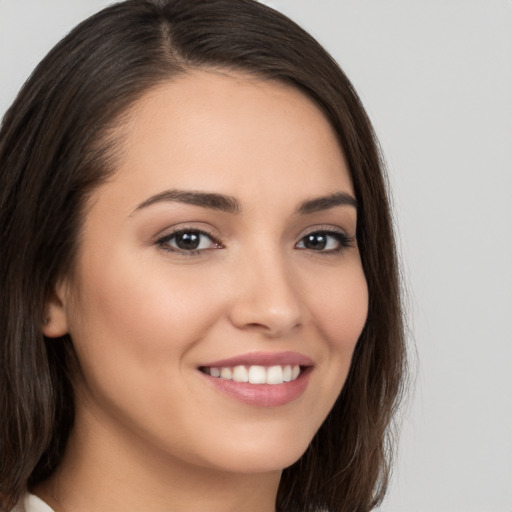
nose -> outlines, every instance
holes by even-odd
[[[259,332],[270,338],[275,338],[285,336],[300,327],[302,323],[302,307],[298,285],[289,266],[278,257],[259,258],[253,255],[250,260],[241,265],[233,283],[234,297],[229,313],[231,323],[239,329],[248,330]]]

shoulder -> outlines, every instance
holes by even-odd
[[[20,500],[16,506],[11,512],[55,512],[48,505],[36,496],[28,493]]]

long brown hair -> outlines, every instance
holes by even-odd
[[[0,133],[0,483],[1,510],[8,510],[25,490],[48,477],[60,462],[73,421],[74,401],[69,372],[74,350],[68,336],[49,342],[41,333],[44,303],[57,279],[72,269],[86,198],[115,169],[117,145],[114,132],[128,108],[150,88],[195,68],[218,68],[241,71],[294,86],[316,102],[335,129],[349,166],[359,207],[357,237],[369,290],[369,315],[357,345],[348,379],[332,411],[299,461],[284,470],[277,498],[277,511],[314,511],[359,512],[372,510],[383,498],[388,482],[392,451],[390,423],[401,396],[405,366],[405,353],[397,263],[384,171],[376,138],[357,94],[337,64],[315,40],[285,16],[253,0],[128,0],[107,8],[80,24],[42,60],[4,117]]]

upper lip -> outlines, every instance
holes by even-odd
[[[313,366],[313,362],[310,358],[302,354],[295,352],[288,351],[275,353],[267,352],[258,352],[242,354],[229,358],[210,362],[200,366],[203,367],[222,367],[247,366],[265,366],[267,367],[281,365]]]

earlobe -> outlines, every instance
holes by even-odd
[[[47,299],[45,306],[45,316],[43,320],[42,331],[45,337],[54,338],[63,336],[68,333],[68,324],[66,306],[63,290],[65,286],[57,286],[51,293]]]

